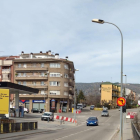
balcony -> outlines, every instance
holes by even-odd
[[[5,73],[11,73],[11,70],[9,69],[2,69],[2,73],[4,74]]]
[[[20,66],[15,66],[15,71],[33,71],[44,70],[48,70],[48,68],[47,67],[35,66],[22,66],[18,67]]]
[[[48,76],[47,75],[41,76],[43,75],[28,75],[24,76],[19,76],[15,77],[15,80],[44,80],[48,79]]]
[[[113,88],[112,90],[118,92],[118,89]]]
[[[33,88],[44,89],[48,88],[48,85],[34,84],[36,85],[32,84],[27,84],[25,85]]]
[[[117,97],[119,96],[113,93],[112,96],[113,97]]]
[[[39,98],[44,97],[42,98],[47,97],[48,97],[47,93],[41,93],[43,94],[39,93],[37,94],[30,94],[32,95],[26,94],[19,94],[19,98],[25,98],[23,99],[28,98],[29,99],[30,98],[34,98],[32,97],[36,98]]]
[[[5,78],[1,80],[3,81],[1,82],[11,82],[11,79],[7,78]]]

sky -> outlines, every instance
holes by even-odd
[[[127,83],[140,83],[140,21],[139,17],[140,11],[140,0],[125,0],[121,1],[115,0],[68,0],[70,1],[62,0],[52,0],[54,1],[46,0],[0,0],[0,56],[9,55],[19,55],[23,51],[26,53],[37,53],[41,51],[45,52],[51,50],[54,54],[59,53],[60,58],[64,58],[68,56],[70,60],[74,62],[75,69],[79,69],[75,75],[76,82],[86,83],[107,81],[114,82],[120,82],[121,76],[121,36],[119,30],[115,26],[106,23],[100,24],[91,22],[92,19],[103,19],[104,21],[114,23],[121,29],[123,36],[123,72],[127,77]],[[123,82],[125,82],[125,77],[123,77]]]

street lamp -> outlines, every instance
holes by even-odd
[[[123,89],[122,91],[123,87],[123,36],[121,31],[118,26],[115,25],[115,24],[108,22],[103,21],[105,20],[97,19],[93,19],[92,22],[103,24],[106,23],[111,24],[118,28],[119,32],[120,30],[121,38],[121,96],[122,98],[122,93]],[[120,140],[123,140],[123,135],[122,122],[123,124],[122,119],[122,108],[121,106],[120,115]]]
[[[75,124],[76,116],[76,99],[75,88],[74,90],[74,122]],[[76,71],[79,71],[79,69],[74,69],[74,73]],[[76,72],[75,74],[75,79],[76,79]],[[75,80],[75,81],[76,81],[76,80]]]

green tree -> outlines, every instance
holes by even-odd
[[[78,101],[84,101],[85,99],[85,98],[84,94],[82,90],[80,90],[78,96]]]

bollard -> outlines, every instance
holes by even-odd
[[[35,128],[35,121],[34,123],[34,130]]]
[[[20,123],[20,131],[22,131],[22,123]]]
[[[1,133],[3,133],[3,123],[1,123]]]
[[[47,118],[48,120],[49,123],[49,117]]]
[[[11,132],[11,123],[9,123],[9,132]]]
[[[63,124],[65,124],[64,118],[63,120]]]

